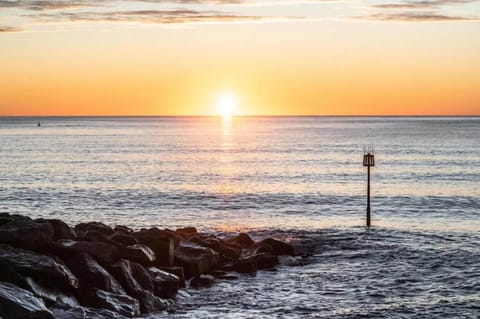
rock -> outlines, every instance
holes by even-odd
[[[151,276],[154,286],[154,295],[158,296],[158,297],[170,299],[174,299],[178,291],[181,287],[181,285],[179,277],[175,275],[157,268],[155,267],[151,267],[147,269]]]
[[[138,297],[145,290],[153,291],[154,286],[151,278],[148,272],[140,264],[127,260],[122,259],[117,262],[111,266],[111,272],[115,277],[122,285],[129,295],[134,297]]]
[[[53,314],[45,307],[44,303],[30,292],[10,283],[4,283],[0,282],[0,315],[5,319],[19,319],[23,318],[34,319],[48,319],[53,318]]]
[[[138,297],[140,304],[141,312],[144,313],[149,313],[162,311],[168,309],[173,306],[173,301],[160,298],[153,295],[152,292],[148,291],[143,291]]]
[[[200,288],[207,288],[212,286],[215,282],[215,277],[211,275],[201,275],[197,277],[195,277],[191,280],[190,285],[191,287]]]
[[[2,223],[0,226],[0,243],[9,244],[13,246],[34,251],[42,251],[52,242],[54,233],[51,224],[44,222],[36,222],[28,217],[19,215],[10,215],[6,214],[2,216]]]
[[[104,224],[100,222],[90,222],[86,223],[82,223],[78,224],[73,228],[77,231],[80,231],[81,233],[85,233],[88,231],[96,231],[102,234],[107,236],[111,235],[115,232],[114,231],[111,227]]]
[[[152,265],[156,259],[155,254],[150,248],[144,245],[138,244],[134,244],[136,245],[132,245],[125,247],[120,248],[120,258],[131,260],[139,263],[146,266]]]
[[[138,244],[138,241],[134,238],[128,234],[121,231],[117,231],[109,237],[109,238],[115,242],[123,245],[126,246]]]
[[[76,239],[77,235],[74,229],[69,226],[64,222],[60,220],[56,219],[37,219],[35,220],[38,224],[38,222],[47,223],[51,225],[53,229],[53,240],[65,239],[69,239],[73,240]]]
[[[222,240],[212,235],[196,235],[198,236],[191,237],[190,241],[195,243],[201,246],[210,248],[219,253],[222,262],[228,261],[234,259],[236,260],[240,257],[242,249],[234,244],[226,243]]]
[[[57,287],[59,286],[69,288],[78,288],[79,284],[78,280],[71,272],[62,261],[57,258],[45,255],[41,255],[30,251],[12,247],[8,245],[0,244],[0,263],[7,264],[18,273],[24,276],[30,276],[35,279],[39,279],[43,281],[54,283]]]
[[[197,235],[198,234],[196,228],[192,227],[186,227],[184,228],[180,228],[175,231],[176,233],[182,237],[182,239],[187,240],[188,240],[192,237]]]
[[[263,243],[269,245],[272,249],[273,254],[278,255],[276,256],[282,255],[286,255],[295,256],[295,252],[293,247],[290,245],[284,242],[272,238],[268,238],[263,240],[259,243]]]
[[[265,253],[273,254],[273,248],[269,245],[266,243],[262,242],[258,242],[254,244],[247,248],[242,251],[242,257],[246,257],[258,254]]]
[[[179,267],[174,266],[170,267],[156,267],[159,269],[164,271],[175,275],[179,278],[180,284],[180,288],[185,288],[185,277],[183,267]]]
[[[109,292],[117,294],[126,294],[119,282],[89,255],[85,253],[79,253],[65,260],[66,263],[75,275],[79,278],[82,291],[94,287]]]
[[[234,270],[240,273],[248,273],[255,272],[258,268],[258,270],[265,269],[271,269],[275,267],[279,262],[278,257],[275,255],[268,253],[258,253],[260,254],[250,255],[246,257],[243,257],[237,261],[234,265]]]
[[[80,306],[79,302],[74,296],[65,294],[59,290],[54,287],[47,285],[42,284],[36,281],[29,277],[25,278],[26,285],[30,291],[34,293],[34,295],[38,297],[43,299],[48,305],[53,304],[59,301],[70,306],[71,307]]]
[[[93,296],[90,299],[95,300],[94,307],[98,308],[107,309],[124,316],[131,317],[138,316],[140,313],[140,305],[138,300],[126,295],[121,295],[108,292],[101,290],[94,290],[90,292]]]
[[[126,234],[132,233],[133,231],[132,229],[126,226],[121,225],[117,225],[114,227],[114,231],[117,232],[122,232]]]
[[[60,307],[56,307],[51,309],[55,319],[122,319],[127,317],[121,315],[109,310],[103,309],[95,309],[84,307],[66,308]]]
[[[237,236],[229,238],[224,239],[225,242],[231,244],[236,245],[236,246],[244,249],[249,247],[253,245],[255,243],[251,237],[247,234],[245,233],[241,233],[237,235]]]
[[[152,249],[155,254],[156,258],[156,265],[163,266],[172,266],[174,261],[174,243],[170,236],[167,232],[159,230],[158,228],[152,228],[148,229],[145,229],[135,233],[133,233],[133,237],[137,239],[139,243],[147,246]]]
[[[22,287],[25,285],[25,281],[23,277],[15,270],[12,264],[11,265],[8,261],[0,259],[0,282],[8,282],[16,285]]]
[[[218,261],[218,254],[209,248],[203,247],[196,244],[190,242],[182,241],[176,249],[175,252],[175,261],[176,265],[183,267],[185,274],[186,278],[200,275],[205,273],[217,265]]]
[[[81,253],[87,253],[93,257],[97,260],[102,263],[110,264],[114,262],[118,259],[119,250],[116,246],[103,242],[76,241],[68,240],[62,240],[52,243],[52,249],[58,254],[67,255],[65,256]]]
[[[103,234],[95,230],[88,230],[78,239],[82,241],[101,242],[106,243],[117,247],[122,246],[117,243],[118,242],[113,241],[110,237]]]

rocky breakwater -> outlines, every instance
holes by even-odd
[[[59,220],[49,219],[32,219],[25,216],[2,213],[0,217],[0,318],[8,319],[33,318],[115,318],[134,317],[148,313],[175,311],[175,300],[178,290],[187,286],[196,287],[212,285],[217,279],[235,279],[233,272],[248,273],[263,269],[272,269],[278,264],[280,255],[296,255],[293,247],[286,243],[270,238],[255,242],[248,234],[242,233],[226,238],[220,238],[211,234],[200,233],[194,228],[184,228],[175,230],[152,228],[135,231],[125,226],[111,227],[98,222],[82,223],[72,227]]]

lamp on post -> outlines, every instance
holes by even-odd
[[[366,222],[366,226],[369,227],[371,226],[371,218],[370,197],[370,167],[376,166],[375,165],[374,156],[374,152],[373,147],[367,147],[369,148],[364,148],[363,165],[365,167],[367,167],[368,180],[367,183],[367,209]]]

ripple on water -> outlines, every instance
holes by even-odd
[[[192,297],[182,300],[174,318],[384,318],[478,318],[480,299],[478,284],[480,280],[480,253],[478,249],[463,249],[463,247],[474,247],[480,243],[479,234],[459,233],[440,233],[378,229],[366,230],[362,228],[333,228],[314,232],[276,232],[274,236],[309,238],[308,246],[311,254],[308,264],[301,266],[291,266],[281,265],[276,272],[259,272],[256,276],[242,275],[235,281],[221,281],[210,289],[190,290]],[[259,238],[273,234],[268,231],[259,231],[253,234]]]

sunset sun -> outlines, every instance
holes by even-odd
[[[229,92],[223,92],[222,94],[218,96],[217,100],[217,104],[218,114],[226,118],[230,117],[234,115],[237,107],[237,101],[236,97],[233,93]]]

